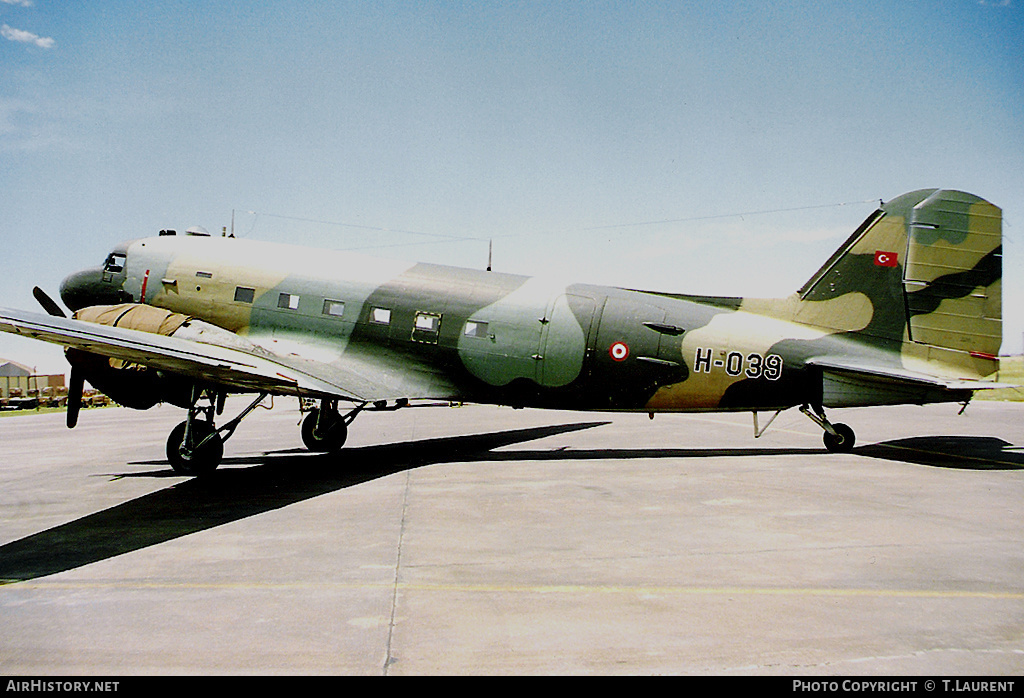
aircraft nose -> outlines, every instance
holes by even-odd
[[[102,267],[94,267],[70,274],[62,281],[59,291],[61,299],[67,307],[73,311],[89,306],[121,303],[125,301],[125,294],[120,285],[112,280],[109,274],[105,275]]]

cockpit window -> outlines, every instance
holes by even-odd
[[[113,273],[119,273],[124,270],[124,268],[126,261],[126,255],[121,253],[112,253],[107,257],[102,271]]]

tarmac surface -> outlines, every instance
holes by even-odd
[[[296,402],[279,399],[274,410],[256,410],[226,444],[224,465],[207,480],[175,477],[163,456],[166,436],[185,413],[167,405],[143,413],[117,408],[84,411],[74,432],[65,428],[63,414],[0,417],[0,661],[0,675],[297,674],[384,675],[445,674],[1020,675],[1024,664],[1024,403],[974,402],[958,417],[959,405],[833,410],[829,416],[856,429],[859,444],[851,454],[826,454],[818,427],[794,410],[785,412],[755,441],[750,414],[621,415],[528,411],[489,407],[414,409],[359,416],[342,455],[312,455],[301,448]],[[225,419],[245,406],[231,400]]]

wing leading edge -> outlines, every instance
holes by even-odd
[[[362,402],[393,398],[387,386],[379,385],[343,368],[297,357],[282,357],[253,344],[250,351],[181,338],[10,309],[0,309],[0,330],[106,357],[213,383],[239,391],[264,391],[276,394],[337,398]]]

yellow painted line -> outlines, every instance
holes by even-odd
[[[0,592],[13,591],[164,590],[242,590],[265,591],[298,590],[394,590],[406,592],[492,594],[579,595],[596,594],[646,596],[788,596],[886,598],[1024,600],[1024,592],[919,589],[893,589],[794,587],[696,587],[674,586],[574,585],[454,584],[397,583],[274,583],[233,582],[213,583],[167,582],[21,582],[6,580],[7,584]]]
[[[1024,592],[976,592],[961,590],[944,591],[940,590],[831,589],[827,588],[693,587],[643,587],[591,585],[538,585],[534,586],[400,584],[399,589],[414,591],[436,591],[445,592],[456,591],[472,593],[499,593],[504,592],[542,594],[589,594],[646,595],[715,596],[834,596],[936,598],[969,598],[1024,599]]]

